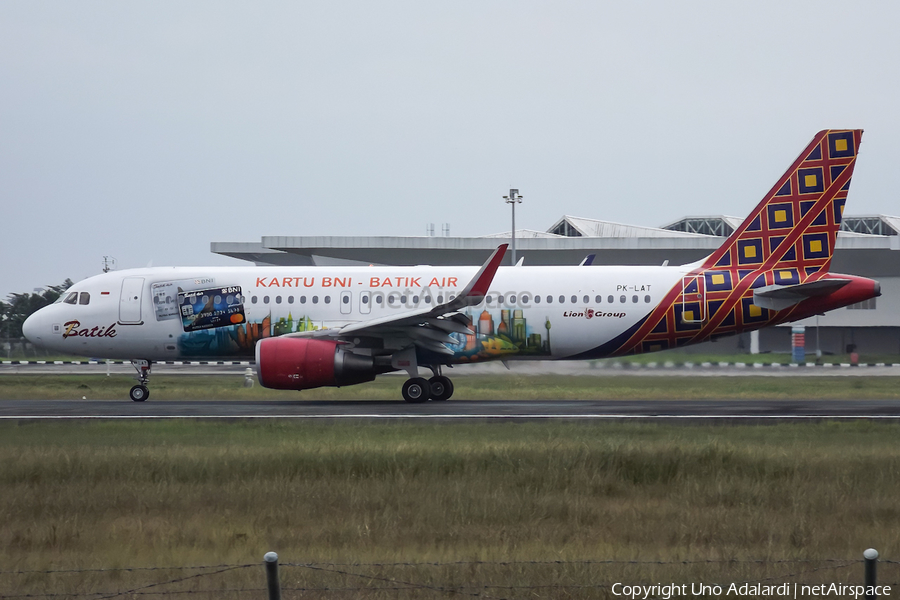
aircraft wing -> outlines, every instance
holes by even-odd
[[[829,278],[806,283],[793,285],[772,285],[756,289],[754,293],[753,304],[762,308],[780,310],[787,308],[809,298],[827,295],[850,283],[848,279]]]
[[[460,309],[481,303],[486,295],[509,244],[502,244],[492,254],[461,292],[442,304],[349,324],[344,327],[286,334],[287,337],[344,338],[352,336],[397,337],[410,339],[418,346],[442,354],[452,354],[451,350],[444,345],[457,343],[449,334],[453,333],[472,334],[467,325],[468,319],[459,313]]]

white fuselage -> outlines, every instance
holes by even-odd
[[[288,267],[154,268],[127,270],[99,275],[77,283],[56,303],[34,314],[24,327],[28,339],[59,352],[101,358],[165,360],[222,359],[253,356],[255,342],[264,337],[342,326],[436,305],[459,293],[478,270],[474,267]],[[548,267],[500,267],[482,304],[459,311],[470,316],[476,336],[457,334],[452,362],[504,359],[563,359],[597,347],[628,330],[651,311],[691,268],[634,266]]]

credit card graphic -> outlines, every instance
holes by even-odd
[[[178,293],[178,304],[184,331],[188,332],[240,324],[245,322],[245,317],[240,286],[226,286]]]

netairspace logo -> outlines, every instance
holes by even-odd
[[[809,585],[785,583],[778,585],[771,585],[744,583],[732,583],[726,586],[716,584],[710,585],[700,583],[680,584],[629,585],[615,582],[611,589],[613,595],[635,599],[647,600],[652,597],[667,600],[678,597],[699,596],[761,596],[794,598],[831,596],[857,599],[875,595],[880,596],[890,596],[891,586],[844,585],[840,583]]]

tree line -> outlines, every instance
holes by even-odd
[[[9,339],[23,338],[22,325],[29,316],[38,310],[56,301],[73,283],[68,277],[62,284],[47,287],[40,292],[24,293],[12,293],[7,296],[6,301],[0,301],[0,336]]]

